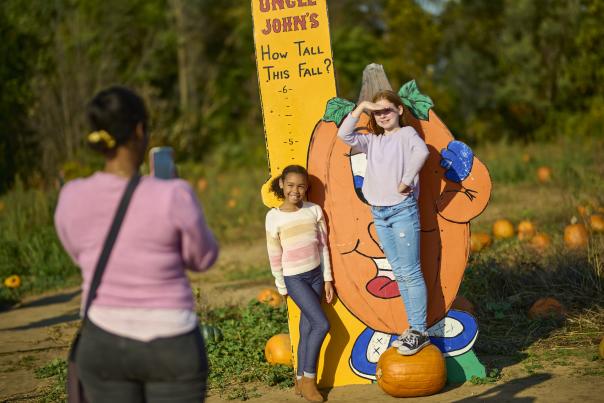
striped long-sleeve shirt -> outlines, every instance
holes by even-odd
[[[276,208],[271,209],[266,215],[266,225],[267,247],[270,265],[279,292],[283,295],[287,294],[284,277],[303,273],[312,270],[321,264],[324,281],[333,281],[329,257],[329,252],[327,244],[327,230],[321,207],[309,202],[304,202],[302,207],[296,212],[283,212]]]

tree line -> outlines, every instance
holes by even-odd
[[[3,0],[0,4],[0,128],[0,193],[9,189],[16,176],[53,178],[64,163],[87,156],[83,140],[87,129],[84,114],[85,103],[98,89],[119,82],[135,88],[146,100],[150,108],[153,143],[173,145],[179,159],[203,161],[226,165],[263,164],[264,148],[254,52],[250,0]],[[423,92],[434,98],[437,111],[457,136],[470,143],[504,139],[512,141],[546,140],[558,136],[601,136],[604,131],[604,40],[604,2],[595,0],[328,0],[332,46],[339,96],[355,100],[358,94],[362,69],[371,62],[382,63],[394,87],[415,78]]]

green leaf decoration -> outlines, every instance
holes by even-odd
[[[403,103],[412,113],[417,119],[428,120],[429,111],[434,105],[434,104],[430,97],[421,93],[418,88],[415,80],[411,80],[403,85],[400,89],[398,93]]]
[[[324,121],[330,121],[335,122],[338,127],[346,115],[352,111],[357,106],[352,102],[345,99],[334,97],[328,101],[326,108],[325,113],[322,119]]]

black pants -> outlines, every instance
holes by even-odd
[[[203,402],[205,398],[208,363],[204,343],[198,327],[185,335],[155,339],[149,342],[143,342],[115,335],[105,331],[87,320],[83,327],[76,353],[76,365],[86,396],[91,403],[109,402],[114,403],[162,402],[189,403]]]

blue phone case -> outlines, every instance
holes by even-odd
[[[151,150],[151,157],[153,169],[153,175],[158,178],[163,179],[171,179],[175,177],[175,167],[173,159],[173,151],[171,147],[159,147]]]

